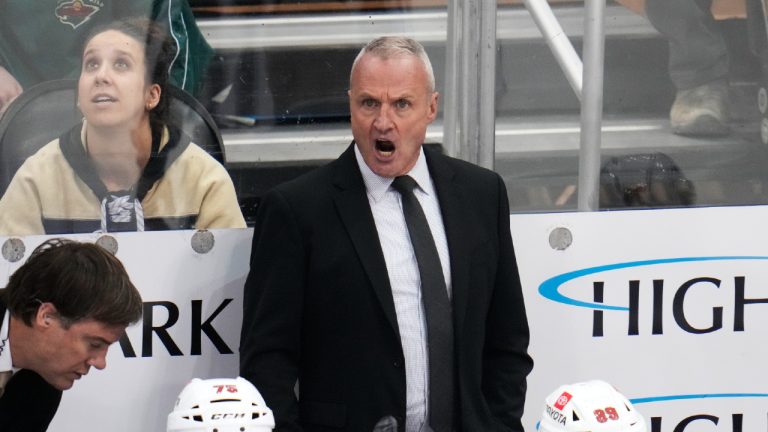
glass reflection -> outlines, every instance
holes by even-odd
[[[640,175],[640,165],[646,164],[642,174],[645,178],[672,178],[658,172],[662,153],[665,166],[683,174],[691,199],[674,199],[652,194],[644,180],[629,188],[635,192],[620,200],[603,200],[602,210],[640,206],[651,208],[690,206],[767,204],[765,166],[768,161],[761,130],[762,117],[758,101],[765,82],[761,65],[765,60],[767,36],[761,2],[720,2],[705,0],[617,0],[606,5],[603,113],[601,198],[617,181],[626,186]],[[523,5],[499,6],[498,23],[499,70],[504,80],[503,92],[497,99],[496,167],[507,180],[512,212],[576,210],[579,146],[579,102]],[[583,1],[549,2],[568,37],[580,53],[583,30]],[[618,166],[632,171],[622,175]]]

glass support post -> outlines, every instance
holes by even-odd
[[[599,176],[601,156],[601,133],[603,102],[604,59],[604,46],[605,38],[604,28],[605,0],[585,0],[585,10],[583,56],[584,61],[583,76],[583,94],[581,100],[581,120],[577,206],[578,211],[594,211],[599,209]]]
[[[484,167],[493,169],[495,157],[495,81],[496,59],[496,0],[448,0],[448,18],[445,95],[444,102],[444,145],[447,153]]]
[[[605,32],[604,28],[605,0],[585,0],[583,55],[584,61],[581,60],[560,25],[546,0],[525,0],[525,4],[571,86],[581,103],[581,118],[577,207],[579,211],[596,211],[599,206],[599,175],[601,155],[601,134],[603,99],[604,58],[604,48]]]

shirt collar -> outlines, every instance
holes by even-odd
[[[355,155],[365,184],[367,192],[375,202],[379,202],[389,190],[394,178],[381,176],[373,172],[365,162],[356,144],[354,146]],[[434,186],[432,182],[424,153],[423,147],[420,147],[418,158],[413,168],[407,174],[415,180],[418,186],[426,195],[434,195]]]
[[[12,359],[10,349],[10,344],[8,338],[9,329],[10,311],[7,309],[2,322],[2,327],[0,330],[0,372],[10,371],[13,370],[12,363]]]

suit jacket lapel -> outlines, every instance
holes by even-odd
[[[339,158],[335,167],[334,183],[338,190],[334,197],[336,207],[342,221],[345,226],[376,295],[392,328],[399,337],[396,313],[386,265],[370,207],[367,197],[365,187],[354,153],[353,143]]]
[[[429,169],[436,188],[448,244],[450,258],[452,285],[452,303],[454,311],[454,328],[458,330],[463,327],[469,292],[469,259],[471,251],[471,221],[462,202],[466,202],[461,195],[462,188],[456,178],[456,174],[445,161],[444,157],[425,148]]]

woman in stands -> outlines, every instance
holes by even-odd
[[[157,25],[144,18],[132,18],[115,22],[96,30],[86,39],[78,88],[78,105],[84,116],[84,121],[28,158],[16,174],[0,202],[0,233],[7,235],[47,234],[185,229],[230,228],[245,227],[230,177],[222,166],[178,129],[166,123],[168,67],[175,53],[171,41]]]

